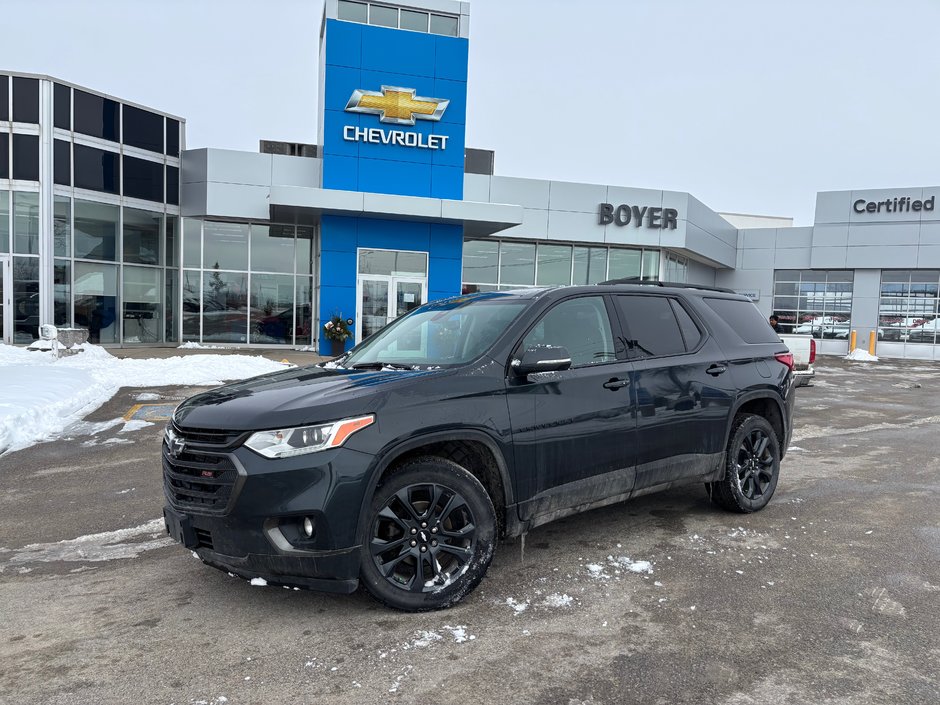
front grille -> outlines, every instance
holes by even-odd
[[[183,451],[173,454],[165,439],[162,454],[165,493],[171,505],[180,510],[208,513],[221,513],[228,507],[238,476],[238,472],[231,457],[223,452],[216,452],[234,444],[242,434],[211,431],[184,431],[173,425],[172,431],[184,444]],[[211,537],[208,545],[204,547],[211,548]]]

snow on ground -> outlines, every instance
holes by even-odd
[[[879,360],[878,356],[872,355],[865,350],[860,348],[856,348],[843,358],[846,360],[853,361],[878,362]]]
[[[14,551],[0,547],[0,558],[9,553],[14,554],[4,561],[0,560],[0,573],[5,567],[40,562],[69,561],[98,562],[117,559],[134,558],[142,552],[170,545],[173,540],[166,536],[164,521],[161,517],[145,523],[136,527],[82,536],[53,543],[39,543],[27,545]]]
[[[212,354],[183,356],[158,359],[118,359],[99,346],[84,344],[81,353],[57,360],[49,353],[0,344],[0,453],[11,452],[60,435],[113,396],[120,387],[149,387],[175,385],[215,386],[225,381],[241,379],[284,369],[284,365],[258,356],[227,355],[222,365],[218,356]]]

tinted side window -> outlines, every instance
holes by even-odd
[[[123,105],[123,143],[162,154],[164,149],[164,122],[162,116],[132,106]]]
[[[0,120],[9,120],[9,77],[4,75],[0,77]]]
[[[119,106],[117,102],[84,92],[76,89],[73,94],[74,108],[74,131],[87,135],[114,141],[118,141],[118,124]]]
[[[54,127],[71,130],[71,89],[67,86],[56,83],[54,86]]]
[[[179,171],[178,167],[166,166],[166,202],[175,205],[179,205]]]
[[[180,136],[180,123],[174,119],[166,118],[166,153],[171,156],[179,156]]]
[[[685,353],[686,350],[677,320],[668,298],[648,296],[626,296],[622,295],[615,298],[619,312],[628,331],[627,348],[637,357],[672,355]]]
[[[671,303],[682,333],[686,348],[689,351],[694,350],[698,345],[701,339],[702,335],[692,318],[679,302],[673,299]]]
[[[704,302],[730,326],[745,343],[780,343],[779,337],[753,303],[748,301],[714,298],[703,298]]]
[[[74,169],[74,187],[119,194],[120,180],[120,163],[118,154],[83,145],[75,144],[73,153]]]
[[[19,77],[13,77],[13,122],[39,123],[39,83],[38,79]]]
[[[164,201],[164,168],[162,163],[148,161],[132,157],[124,156],[124,196],[160,202]]]
[[[522,347],[523,350],[540,345],[564,346],[568,351],[572,360],[572,367],[582,366],[612,361],[616,358],[611,327],[604,300],[599,296],[591,296],[564,301],[553,307],[525,337]]]
[[[12,175],[13,179],[18,179],[39,181],[39,135],[13,134],[13,166]]]
[[[0,178],[9,178],[9,133],[0,133]],[[5,226],[5,216],[0,216],[4,221]]]
[[[54,183],[64,185],[71,185],[71,143],[66,141],[54,139],[53,157],[54,163],[53,167],[54,177]]]

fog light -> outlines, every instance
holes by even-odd
[[[304,517],[303,522],[303,532],[307,538],[312,538],[314,531],[314,526],[313,522],[310,517]]]

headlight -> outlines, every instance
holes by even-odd
[[[270,458],[281,458],[307,454],[341,446],[354,433],[374,423],[374,415],[352,418],[321,425],[256,432],[243,444],[258,454]]]

